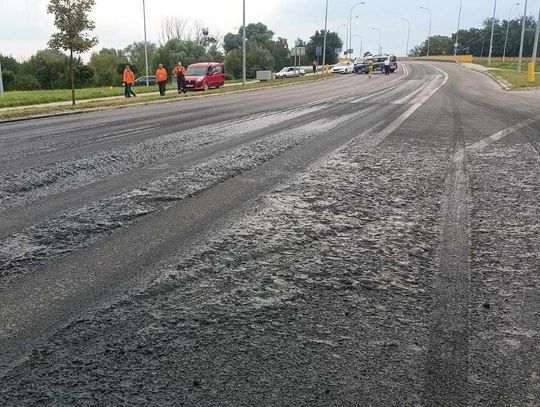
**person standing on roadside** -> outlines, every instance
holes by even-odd
[[[312,62],[313,74],[316,74],[317,66],[318,66],[318,62],[315,58]]]
[[[136,97],[137,95],[133,92],[132,87],[134,83],[135,80],[133,71],[131,71],[130,66],[128,65],[127,64],[123,73],[123,81],[125,89],[125,96],[126,98],[130,98],[131,96]]]
[[[174,70],[173,71],[173,75],[176,75],[177,80],[177,84],[178,94],[187,92],[185,76],[186,75],[186,71],[185,67],[183,67],[181,62],[178,62],[178,63]]]
[[[388,57],[384,62],[384,68],[385,76],[389,76],[390,74],[390,61]]]
[[[155,73],[156,79],[157,84],[158,82],[159,91],[161,96],[165,96],[167,79],[168,78],[166,69],[163,66],[163,64],[159,64],[159,66]]]
[[[374,65],[373,58],[369,58],[368,62],[367,63],[367,68],[369,77],[370,79],[373,71]]]

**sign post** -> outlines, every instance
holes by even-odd
[[[306,48],[304,47],[295,47],[291,49],[292,53],[295,57],[295,64],[294,68],[295,70],[295,76],[300,76],[301,57],[305,55],[306,53]],[[298,70],[296,73],[296,58],[298,55]]]
[[[2,98],[4,97],[4,93],[3,80],[2,74],[1,61],[0,63],[0,98]]]

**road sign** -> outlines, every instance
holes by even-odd
[[[456,42],[454,45],[455,48],[457,48],[459,44]]]
[[[351,55],[353,54],[354,50],[352,49],[347,49],[346,52],[346,54]]]
[[[316,46],[316,56],[322,56],[322,46]]]
[[[293,47],[291,51],[292,55],[297,56],[304,56],[306,53],[306,48],[304,47]]]

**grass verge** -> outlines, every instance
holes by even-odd
[[[45,104],[43,106],[21,107],[20,109],[0,110],[0,120],[20,118],[42,115],[107,108],[127,106],[137,104],[153,103],[159,101],[170,101],[195,98],[215,94],[222,94],[246,90],[251,90],[282,86],[288,84],[301,83],[310,82],[323,79],[321,75],[283,80],[276,80],[267,82],[251,83],[247,84],[245,88],[240,86],[234,86],[214,89],[204,92],[190,92],[180,95],[171,91],[164,97],[157,95],[146,96],[139,98],[133,98],[127,99],[123,98],[113,99],[108,99],[85,102],[75,106],[68,105],[56,106],[49,106]],[[109,95],[103,97],[111,96]]]
[[[59,90],[16,91],[5,92],[4,97],[0,99],[0,108],[10,107],[25,106],[58,102],[71,101],[71,89],[61,89]],[[75,89],[76,100],[83,100],[119,96],[124,96],[124,87],[113,87],[111,88],[95,88]],[[157,87],[152,86],[150,87],[133,87],[135,93],[149,93],[158,91]]]
[[[540,75],[535,75],[535,82],[532,83],[528,82],[528,76],[527,72],[518,73],[514,71],[508,70],[490,70],[489,73],[498,79],[502,80],[507,83],[513,89],[521,88],[536,87],[540,86]]]
[[[518,58],[507,58],[504,63],[500,57],[496,59],[492,59],[492,62],[489,68],[509,70],[517,71],[518,63]],[[488,67],[488,58],[475,58],[473,63],[487,67]],[[526,72],[528,68],[527,66],[530,58],[524,58],[522,64],[522,69]],[[535,72],[540,72],[540,64],[537,63],[535,67]]]

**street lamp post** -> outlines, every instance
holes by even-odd
[[[488,66],[491,66],[491,61],[493,45],[494,30],[495,24],[495,20],[497,4],[497,0],[494,0],[494,8],[492,20],[491,29],[491,34],[489,50],[488,62]]]
[[[4,96],[4,92],[3,81],[2,74],[1,61],[0,63],[0,98],[3,98]]]
[[[245,4],[245,0],[243,0],[243,34],[242,38],[243,46],[242,69],[242,81],[244,88],[246,85],[246,64],[247,66],[246,59],[246,21]]]
[[[407,41],[405,57],[408,57],[409,47],[409,43],[411,27],[410,22],[407,18],[402,18],[402,20],[407,22],[408,26],[408,30]]]
[[[522,22],[522,29],[520,47],[518,63],[518,72],[521,73],[522,69],[522,65],[523,49],[524,45],[525,27],[526,23],[527,5],[528,0],[525,0],[524,10]]]
[[[426,10],[429,14],[429,28],[428,33],[427,48],[427,52],[426,56],[429,57],[430,53],[430,42],[432,23],[432,11],[428,8],[421,6],[420,5],[420,9]]]
[[[340,25],[336,28],[336,31],[339,38],[339,32],[340,28],[345,27],[347,28],[347,23],[344,23]],[[347,38],[345,38],[346,42],[345,40],[345,46],[346,44]],[[346,50],[345,51],[346,53]]]
[[[355,33],[355,37],[361,38],[360,39],[360,54],[359,52],[360,57],[362,57],[363,51],[363,39],[360,35],[356,34]]]
[[[381,44],[381,30],[379,28],[375,27],[373,27],[372,30],[377,30],[378,32],[378,55],[382,55]]]
[[[352,6],[350,10],[349,23],[348,37],[347,40],[348,42],[347,49],[350,49],[352,41],[352,37],[350,29],[351,27],[352,14],[353,10],[358,6],[367,4],[363,1]]]
[[[538,49],[538,45],[540,34],[540,11],[539,9],[539,14],[537,22],[536,29],[534,44],[533,48],[532,61],[533,67],[535,67]]]
[[[327,32],[328,12],[328,0],[326,0],[325,22],[324,36],[323,45],[323,71],[325,74],[326,60],[326,50]]]
[[[143,0],[143,14],[144,34],[144,39],[145,59],[145,70],[146,82],[146,86],[149,87],[149,76],[148,55],[147,43],[146,24],[146,17],[145,4],[145,0]]]
[[[347,30],[349,34],[353,31],[352,30],[351,23],[353,18],[359,18],[358,14],[357,16],[354,16],[349,19],[349,23],[348,28]],[[347,55],[351,47],[352,43],[353,42],[349,41],[348,49],[346,51]],[[350,55],[349,56],[350,58]]]
[[[517,2],[517,3],[512,4],[512,5],[510,9],[509,16],[507,22],[507,28],[506,32],[505,43],[503,53],[503,63],[505,60],[506,52],[508,40],[509,30],[510,21],[512,13],[512,11],[514,7],[519,5],[520,3]]]
[[[456,35],[456,41],[454,45],[454,58],[456,58],[457,54],[457,48],[459,44],[458,40],[459,40],[460,21],[461,20],[462,6],[463,0],[460,0],[460,3],[458,15],[458,19]]]

